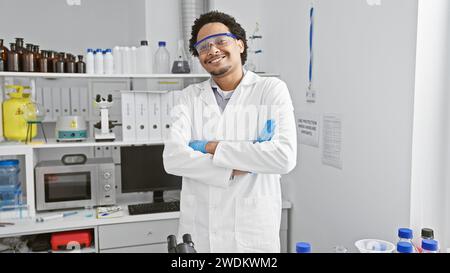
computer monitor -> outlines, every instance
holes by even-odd
[[[162,157],[164,145],[152,145],[150,146],[133,146],[121,147],[121,171],[122,193],[143,192],[153,191],[153,198],[154,202],[159,202],[163,201],[163,191],[168,190],[177,190],[181,189],[183,178],[166,173],[163,164],[163,159]]]

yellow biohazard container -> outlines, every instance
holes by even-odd
[[[9,140],[21,141],[25,141],[27,137],[27,121],[24,117],[24,110],[26,105],[32,102],[29,93],[23,93],[24,89],[28,89],[30,88],[18,85],[7,85],[6,88],[11,89],[15,89],[15,91],[8,93],[10,98],[4,101],[2,105],[3,111],[3,125],[4,137]],[[35,137],[37,133],[37,128],[35,124],[30,125],[31,129],[31,137]],[[30,131],[28,133],[30,136]]]

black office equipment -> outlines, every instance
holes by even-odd
[[[121,171],[122,193],[143,192],[153,191],[153,203],[146,203],[131,205],[128,206],[129,214],[132,215],[151,213],[179,211],[179,201],[173,202],[164,202],[163,193],[166,190],[181,190],[182,184],[182,177],[167,174],[164,168],[162,155],[164,147],[163,145],[151,145],[149,146],[137,146],[121,147]]]
[[[153,213],[157,213],[170,212],[179,211],[180,209],[180,205],[179,201],[174,201],[170,202],[165,202],[143,203],[131,205],[128,205],[129,213],[131,215],[135,215]]]
[[[149,146],[139,146],[121,147],[121,169],[122,193],[139,192],[144,192],[153,191],[154,202],[158,202],[162,201],[163,193],[164,190],[181,190],[181,177],[168,174],[164,168],[162,155],[164,147],[163,145],[151,145]]]

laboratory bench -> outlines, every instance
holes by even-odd
[[[70,212],[77,212],[77,214],[58,219],[50,220],[42,222],[36,222],[36,218],[56,214],[61,212],[53,212],[37,213],[35,217],[18,220],[14,220],[0,219],[0,222],[11,222],[15,225],[0,227],[0,238],[18,237],[22,236],[57,232],[79,230],[92,230],[94,235],[92,247],[72,252],[77,252],[124,253],[128,252],[135,253],[167,253],[167,236],[172,234],[177,235],[178,226],[179,212],[157,213],[150,214],[132,215],[128,215],[128,208],[126,204],[117,204],[122,206],[124,212],[122,217],[97,219],[95,209],[88,209],[70,210]],[[281,252],[285,254],[288,250],[288,213],[292,203],[283,200],[282,219],[280,231]]]

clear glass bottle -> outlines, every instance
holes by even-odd
[[[296,245],[296,253],[311,253],[311,247],[310,243],[304,242],[297,242]]]
[[[414,249],[412,244],[409,242],[403,241],[401,241],[397,243],[397,253],[414,253]]]
[[[16,50],[16,45],[15,43],[11,43],[10,46],[10,50],[8,51],[7,58],[7,71],[14,72],[19,72],[20,70],[20,60],[18,52]]]
[[[417,248],[413,242],[413,233],[412,229],[408,228],[399,228],[398,231],[398,238],[399,238],[398,242],[406,242],[410,243],[413,247],[415,252],[418,252]]]
[[[423,240],[422,241],[422,246],[421,244],[422,249],[422,253],[438,253],[438,242],[435,240],[425,239]]]
[[[86,65],[84,61],[83,60],[83,55],[78,55],[78,61],[76,63],[76,73],[86,73]]]
[[[170,72],[170,56],[169,52],[166,47],[166,42],[164,41],[159,41],[158,46],[159,44],[159,47],[156,52],[155,55],[155,68],[154,70],[156,74],[169,74]]]
[[[9,50],[4,46],[4,40],[2,39],[0,39],[0,71],[6,71],[7,67],[7,55]]]

